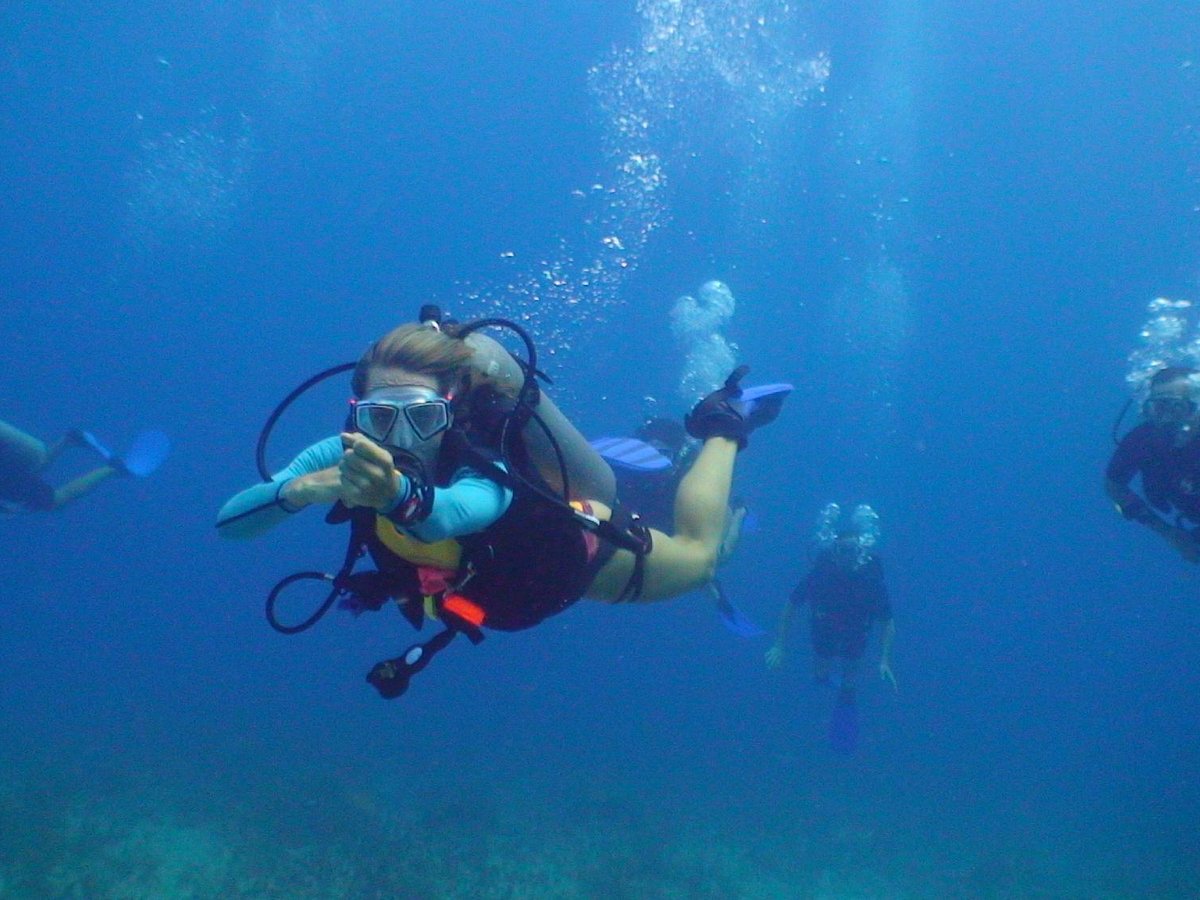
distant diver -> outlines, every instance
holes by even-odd
[[[73,428],[52,444],[48,444],[8,423],[0,421],[0,512],[14,514],[57,510],[87,494],[109,478],[118,475],[146,476],[156,470],[169,453],[169,441],[160,431],[141,432],[125,454],[119,456],[99,442],[92,433]],[[43,477],[49,468],[69,449],[88,449],[102,460],[102,464],[56,488]]]
[[[419,324],[402,325],[372,344],[358,362],[315,376],[353,368],[353,399],[344,432],[309,447],[282,471],[268,477],[261,457],[267,431],[260,440],[260,469],[267,480],[235,495],[219,512],[218,529],[228,538],[258,535],[309,505],[334,504],[327,521],[349,523],[352,535],[338,573],[300,572],[279,581],[268,597],[267,616],[276,629],[290,634],[312,626],[334,603],[358,613],[393,602],[415,628],[431,617],[441,621],[443,631],[372,668],[366,678],[386,699],[401,695],[414,675],[459,633],[478,643],[485,629],[518,630],[535,625],[585,596],[609,603],[662,600],[702,586],[712,579],[721,540],[736,456],[755,429],[773,420],[780,406],[743,399],[744,366],[697,404],[684,422],[688,433],[704,443],[694,464],[679,485],[675,534],[658,532],[613,504],[612,471],[538,387],[536,349],[525,330],[506,320],[490,319],[459,325],[433,307],[425,307]],[[330,590],[321,606],[300,623],[280,623],[275,608],[281,590],[308,578],[329,582]],[[520,336],[527,354],[519,361],[480,331],[500,327]],[[368,554],[377,568],[355,572],[357,560]]]
[[[1124,519],[1144,525],[1168,543],[1189,563],[1200,563],[1200,545],[1194,528],[1185,527],[1184,522],[1200,524],[1200,418],[1197,401],[1200,374],[1192,367],[1175,365],[1161,368],[1149,378],[1147,393],[1141,407],[1143,421],[1121,438],[1106,468],[1105,491]],[[1140,475],[1143,498],[1131,488],[1135,475]],[[1175,522],[1164,519],[1174,511]]]
[[[857,506],[847,522],[842,522],[839,504],[829,503],[820,511],[815,539],[816,555],[809,571],[791,595],[782,612],[775,642],[765,655],[768,668],[776,669],[783,664],[787,637],[797,608],[808,605],[814,679],[820,685],[837,686],[837,697],[830,725],[830,741],[835,750],[850,754],[856,749],[858,734],[856,697],[859,662],[865,651],[869,630],[876,621],[882,625],[881,652],[878,670],[882,679],[897,688],[890,657],[896,630],[881,563],[875,548],[879,537],[878,514],[867,504]],[[835,663],[840,661],[840,672],[834,672]]]

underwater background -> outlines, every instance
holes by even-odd
[[[701,0],[491,2],[58,2],[6,3],[0,10],[0,333],[6,356],[0,417],[48,440],[82,426],[120,447],[145,427],[169,432],[175,453],[151,479],[114,481],[60,514],[0,519],[0,897],[1200,897],[1196,573],[1151,535],[1114,515],[1100,485],[1147,301],[1200,294],[1200,12],[1195,3]],[[740,456],[736,487],[757,522],[720,576],[742,611],[769,630],[808,563],[814,518],[827,501],[875,506],[896,617],[896,693],[874,677],[875,641],[864,664],[859,752],[836,755],[825,738],[832,696],[812,684],[805,629],[795,629],[782,671],[765,670],[768,641],[731,635],[702,594],[644,608],[583,603],[531,631],[454,644],[398,701],[384,703],[362,679],[371,665],[414,640],[401,616],[332,614],[301,637],[271,632],[261,610],[267,588],[288,571],[337,567],[346,538],[311,513],[252,543],[220,541],[213,526],[221,502],[255,480],[253,445],[271,407],[307,375],[346,360],[429,301],[461,317],[507,314],[533,330],[559,403],[588,435],[627,434],[648,414],[681,416],[727,357],[752,365],[750,380],[795,383],[781,417]],[[312,392],[287,415],[271,441],[272,465],[340,426],[349,389],[340,381]],[[728,285],[737,307],[704,320],[685,302],[712,279]]]

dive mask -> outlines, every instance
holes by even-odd
[[[842,521],[842,508],[836,503],[830,502],[822,509],[817,518],[817,527],[814,537],[817,545],[821,550],[829,553],[832,559],[847,568],[856,569],[867,563],[880,538],[879,516],[869,504],[858,504],[849,517],[849,523]]]
[[[1185,396],[1165,395],[1153,395],[1147,398],[1143,404],[1143,413],[1148,420],[1157,425],[1180,425],[1187,421],[1197,410],[1197,406],[1195,402]]]
[[[419,461],[427,473],[432,472],[440,444],[438,437],[452,426],[453,416],[449,401],[430,388],[409,385],[383,387],[371,392],[360,400],[352,401],[352,420],[356,430],[394,453],[409,456]]]

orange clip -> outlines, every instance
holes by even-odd
[[[486,614],[482,607],[462,596],[457,594],[447,594],[442,601],[442,609],[456,615],[467,622],[476,627],[480,627],[484,622]]]

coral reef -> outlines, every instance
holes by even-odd
[[[869,810],[833,811],[805,805],[776,809],[772,821],[686,816],[622,783],[422,786],[412,790],[400,784],[357,785],[317,779],[210,791],[201,810],[196,789],[100,796],[95,789],[52,793],[22,785],[0,791],[0,898],[209,898],[264,897],[313,898],[471,898],[475,900],[702,898],[825,898],[1126,896],[1138,892],[1128,873],[1104,873],[1094,860],[1065,860],[984,841],[977,847],[945,843],[893,826]],[[1159,881],[1195,886],[1195,870],[1165,872]]]

